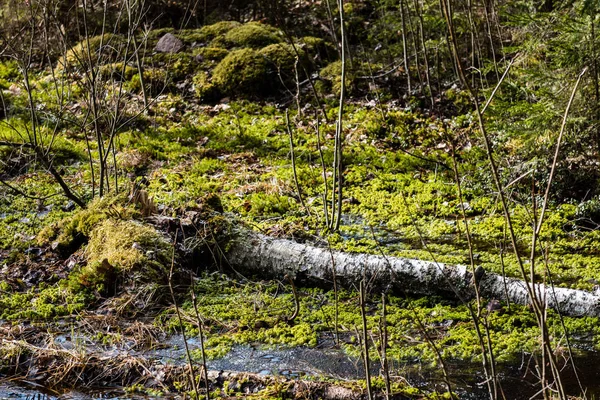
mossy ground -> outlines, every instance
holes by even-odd
[[[335,302],[334,292],[311,288],[298,288],[299,314],[293,321],[288,321],[296,306],[291,286],[281,282],[239,282],[214,273],[197,280],[194,289],[196,294],[199,314],[204,326],[206,338],[206,354],[208,358],[222,357],[235,345],[254,343],[277,347],[331,345],[336,331]],[[391,363],[398,365],[414,362],[436,365],[438,360],[429,338],[438,349],[444,359],[480,362],[481,350],[467,306],[437,298],[421,298],[388,296],[386,313],[388,340],[387,356]],[[514,362],[526,354],[537,353],[539,331],[533,315],[523,306],[511,305],[499,311],[484,312],[482,320],[488,326],[496,360],[501,363]],[[359,358],[361,354],[361,318],[358,292],[345,290],[338,293],[338,325],[339,343],[349,355]],[[380,359],[382,320],[381,296],[369,296],[366,306],[371,360],[376,364]],[[599,332],[596,318],[564,318],[566,328],[572,337],[596,336]],[[181,303],[187,333],[192,336],[199,335],[197,321],[191,299]],[[173,308],[160,315],[155,322],[160,326],[175,332],[181,329]],[[550,312],[549,325],[555,346],[560,346],[564,338],[564,332],[558,315]],[[200,351],[193,353],[198,360]]]
[[[325,227],[324,208],[331,207],[331,199],[322,200],[326,187],[331,197],[334,123],[320,120],[320,136],[316,135],[315,109],[307,105],[301,115],[291,112],[298,181],[301,193],[296,192],[284,109],[275,103],[229,100],[215,106],[202,103],[237,94],[240,98],[275,80],[272,67],[290,69],[296,61],[280,33],[270,27],[223,22],[211,27],[176,33],[189,46],[198,41],[208,45],[185,54],[148,56],[144,77],[154,101],[148,114],[139,109],[140,78],[136,68],[107,56],[99,76],[110,82],[123,82],[136,123],[122,128],[115,142],[119,185],[127,191],[141,175],[147,180],[147,193],[166,215],[177,215],[209,196],[217,196],[226,214],[266,233],[308,240],[317,236],[327,239],[334,249],[469,264],[462,207],[466,212],[477,264],[492,272],[521,276],[509,244],[504,219],[463,92],[451,88],[445,99],[462,114],[444,121],[420,110],[410,98],[402,108],[394,103],[379,105],[374,94],[364,102],[347,105],[344,123],[343,219],[339,233],[330,233]],[[75,211],[60,194],[60,188],[30,156],[9,146],[0,146],[2,175],[21,191],[46,199],[40,200],[22,196],[4,186],[0,186],[0,267],[10,269],[49,261],[43,254],[79,255],[80,266],[52,277],[53,287],[42,281],[7,278],[0,288],[0,318],[17,322],[27,319],[45,321],[82,311],[114,291],[114,273],[145,273],[148,280],[162,280],[170,262],[167,241],[143,220],[142,213],[123,195],[117,200],[95,200],[85,211]],[[257,342],[272,345],[315,345],[333,330],[333,293],[301,287],[299,316],[290,324],[286,319],[293,311],[293,298],[288,288],[274,282],[240,283],[213,274],[196,282],[200,314],[208,323],[208,356],[221,356],[235,344]],[[466,306],[432,298],[390,298],[388,321],[390,334],[388,355],[399,361],[418,360],[435,364],[434,351],[414,322],[417,315],[444,358],[478,361],[480,351]],[[540,239],[546,255],[535,264],[538,278],[550,276],[556,285],[590,290],[597,285],[600,274],[600,232],[589,227],[599,213],[598,198],[581,203],[556,201],[550,205]],[[539,333],[530,310],[513,305],[487,317],[497,361],[508,362],[536,349]],[[94,195],[86,152],[97,158],[97,148],[72,126],[57,125],[59,133],[53,141],[54,162],[66,180],[88,202]],[[518,182],[509,206],[520,251],[527,250],[531,240],[533,217],[527,182]],[[355,329],[360,325],[355,292],[340,292],[339,325],[343,347],[352,355],[360,353]],[[48,138],[53,135],[51,114],[55,108],[46,70],[32,76],[36,103],[40,104],[42,133]],[[326,94],[325,105],[330,122],[336,117],[339,63],[335,61],[323,70],[317,93]],[[21,131],[28,127],[26,94],[16,89],[6,93],[13,112],[10,123]],[[567,318],[566,323],[569,334],[597,336],[598,320],[593,318]],[[315,61],[314,50],[327,62],[327,43],[305,38],[299,55]],[[368,324],[375,345],[379,334],[379,302],[370,298]],[[0,87],[9,88],[19,75],[12,62],[0,66]],[[173,330],[179,329],[171,309],[166,309],[155,323]],[[459,198],[452,168],[452,149],[456,150],[464,204]],[[558,346],[564,334],[554,313],[549,316],[554,343]],[[180,92],[175,83],[195,83],[197,96]],[[14,130],[1,125],[0,140],[19,139]],[[356,86],[369,84],[358,77],[370,66],[361,64],[354,75]],[[81,43],[67,53],[68,62],[86,48]],[[72,82],[73,101],[83,100],[82,89]],[[188,297],[182,306],[189,320],[193,320]],[[513,144],[498,156],[513,156],[517,145]],[[318,147],[322,150],[326,172],[324,176]],[[299,60],[315,70],[322,66]],[[502,176],[506,184],[516,177]],[[195,334],[193,322],[185,327]],[[301,195],[310,214],[300,204]],[[89,45],[100,46],[97,37]],[[378,359],[374,345],[372,359]]]

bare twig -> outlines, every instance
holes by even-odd
[[[188,344],[182,317],[180,310],[178,306],[173,287],[172,282],[175,260],[175,251],[179,229],[177,229],[175,234],[175,238],[173,244],[173,249],[172,254],[171,265],[168,280],[168,284],[171,295],[176,311],[183,339],[188,363],[189,373],[188,377],[196,399],[198,399],[198,393],[196,385],[196,381],[191,355]]]
[[[290,284],[291,285],[294,298],[294,304],[295,306],[293,314],[288,318],[285,320],[289,323],[293,322],[298,315],[300,310],[300,304],[298,294],[296,288],[292,279],[289,275],[286,274],[284,278],[287,279]]]
[[[292,165],[293,175],[296,188],[299,200],[302,206],[305,210],[309,216],[311,216],[311,212],[304,202],[300,187],[298,178],[297,174],[295,158],[293,134],[292,131],[289,116],[289,110],[286,109],[286,123],[287,131],[289,136],[290,150],[290,154]]]
[[[199,333],[200,345],[202,361],[204,384],[205,382],[205,392],[206,400],[210,400],[210,391],[207,366],[206,362],[205,345],[204,341],[203,322],[200,316],[197,305],[197,299],[194,287],[194,282],[192,276],[191,284],[191,288],[192,300],[195,313],[198,325]]]
[[[371,384],[370,367],[369,354],[368,335],[366,315],[365,308],[365,284],[364,279],[360,281],[359,290],[359,296],[361,315],[362,324],[363,350],[363,355],[365,375],[367,389],[368,399],[373,400],[373,394]]]

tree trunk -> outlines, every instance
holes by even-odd
[[[332,260],[334,261],[335,273],[338,283],[348,287],[357,286],[364,274],[368,283],[378,290],[390,290],[398,294],[411,293],[428,295],[435,294],[457,299],[468,300],[475,296],[472,274],[466,266],[459,265],[455,266],[420,260],[375,255],[343,253],[296,242],[290,240],[273,238],[250,231],[241,231],[228,243],[227,259],[231,267],[240,272],[268,277],[277,277],[281,279],[286,274],[300,282],[318,283],[329,285],[332,281]],[[577,290],[536,284],[534,289],[547,299],[548,307],[556,309],[565,315],[576,316],[600,316],[600,298],[598,294]],[[507,300],[513,303],[524,305],[529,304],[529,298],[525,282],[491,273],[486,273],[479,279],[481,296],[492,299]]]

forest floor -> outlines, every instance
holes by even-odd
[[[294,313],[295,297],[288,281],[264,281],[259,277],[229,277],[216,270],[209,253],[182,256],[181,264],[198,274],[193,278],[182,275],[175,281],[181,323],[168,293],[167,281],[150,282],[142,276],[138,280],[97,281],[98,288],[83,282],[101,273],[88,267],[107,257],[112,263],[136,243],[168,261],[171,256],[165,228],[140,215],[141,206],[124,195],[73,213],[69,203],[57,196],[40,203],[6,191],[0,221],[4,242],[13,244],[2,251],[5,260],[0,300],[4,380],[83,389],[114,386],[114,390],[151,394],[176,392],[189,386],[185,377],[186,356],[178,332],[183,324],[190,340],[192,361],[199,366],[198,322],[188,290],[192,281],[206,341],[205,346],[209,369],[231,369],[276,377],[277,384],[294,382],[296,377],[330,381],[332,385],[362,379],[361,320],[357,290],[339,289],[296,288],[300,311],[292,322],[287,319]],[[322,236],[321,165],[317,163],[316,136],[307,125],[295,134],[298,177],[310,217],[302,207],[294,188],[284,114],[269,104],[233,103],[182,114],[170,113],[169,129],[160,127],[120,137],[124,160],[147,172],[146,189],[160,214],[183,217],[193,209],[215,218],[214,208],[222,208],[226,220],[241,223],[264,233],[323,245],[323,236],[333,248],[350,252],[368,252],[456,263],[469,263],[461,236],[453,184],[434,163],[389,148],[384,140],[367,139],[370,121],[377,119],[378,111],[356,106],[347,115],[352,134],[348,138],[343,221],[339,234]],[[388,356],[396,394],[419,398],[446,392],[438,352],[449,368],[450,381],[459,393],[487,392],[477,381],[465,377],[464,370],[476,371],[481,362],[479,346],[467,305],[434,296],[418,297],[398,293],[388,299],[386,320]],[[513,380],[519,375],[532,379],[539,332],[533,315],[527,307],[503,304],[500,309],[484,310],[496,359],[504,373],[506,386],[536,392],[534,383],[521,379],[516,387]],[[560,205],[550,211],[548,235],[561,235],[549,258],[557,285],[589,289],[598,264],[595,252],[580,254],[572,250],[589,243],[594,232],[563,231],[576,212],[576,206]],[[492,271],[518,277],[511,254],[501,255],[498,234],[489,228],[503,219],[492,210],[493,198],[474,194],[469,199],[478,263]],[[596,359],[599,325],[596,318],[563,318],[578,365]],[[367,300],[367,322],[371,345],[370,356],[374,375],[380,376],[381,299],[372,294]],[[549,320],[556,346],[563,346],[565,367],[570,364],[563,326],[556,313],[550,312]],[[65,257],[61,250],[78,235],[68,229],[87,233],[89,244]],[[158,237],[123,236],[121,223],[152,228]],[[21,189],[39,186],[40,177],[34,173],[18,177]],[[388,114],[415,122],[415,113],[391,109]],[[117,241],[94,252],[89,248],[107,240],[102,228]],[[246,357],[265,361],[250,365],[226,361]],[[425,233],[427,249],[421,244],[411,218]],[[235,394],[221,383],[210,387],[216,393]],[[131,266],[134,274],[153,274],[152,268]],[[263,390],[264,397],[276,396],[271,385],[258,384]],[[579,376],[592,392],[595,377]],[[331,364],[319,369],[314,360],[326,360],[329,353]],[[197,240],[206,240],[205,228],[198,226]],[[302,369],[300,355],[314,362]],[[377,377],[375,386],[382,390],[383,379]],[[183,240],[192,249],[194,236]],[[119,286],[119,295],[104,286]],[[296,358],[290,366],[279,360]],[[517,206],[515,216],[525,218]],[[351,384],[341,386],[363,392]],[[86,222],[103,228],[84,227]]]
[[[364,398],[366,394],[363,361],[367,341],[373,387],[381,399],[386,385],[380,367],[385,347],[394,398],[450,398],[449,387],[463,399],[487,395],[480,343],[470,309],[477,306],[507,399],[538,394],[539,329],[531,308],[494,299],[466,302],[435,296],[419,296],[409,293],[387,293],[385,317],[380,293],[366,293],[364,323],[357,283],[348,287],[303,287],[287,280],[265,280],[260,276],[246,276],[228,268],[226,235],[230,226],[241,226],[275,237],[283,237],[337,250],[469,265],[471,261],[465,234],[467,223],[472,237],[473,261],[487,271],[521,279],[518,261],[508,243],[505,219],[489,176],[486,158],[470,122],[458,116],[449,124],[417,108],[390,101],[356,100],[348,102],[344,116],[343,195],[339,230],[327,229],[332,214],[333,149],[336,113],[335,96],[327,95],[327,122],[310,105],[286,115],[286,106],[273,102],[226,99],[213,105],[201,104],[183,90],[157,95],[148,113],[140,113],[115,139],[117,177],[108,196],[92,199],[84,210],[61,196],[56,183],[42,169],[27,166],[32,161],[12,148],[0,147],[14,188],[0,187],[0,392],[28,393],[28,389],[2,385],[43,387],[52,399],[68,389],[134,399],[136,395],[186,397],[196,384],[202,390],[202,351],[198,339],[201,327],[212,396],[270,398]],[[556,202],[549,207],[539,240],[546,251],[535,260],[534,278],[562,287],[595,291],[600,273],[600,231],[589,215],[600,206],[597,198],[580,203]],[[600,321],[594,317],[564,317],[548,309],[549,336],[570,394],[579,395],[585,386],[591,396],[600,394],[595,366],[600,344]],[[68,129],[53,140],[54,159],[68,185],[91,199],[96,189],[89,186],[88,134]],[[518,249],[525,251],[530,246],[534,219],[529,195],[516,191],[509,196]],[[128,107],[140,109],[141,95],[130,93]],[[13,128],[2,124],[0,130],[3,139],[15,137]],[[459,198],[453,165],[455,160],[463,194]],[[194,364],[197,382],[188,380],[188,364]],[[45,73],[40,73],[36,84],[43,86]],[[573,377],[573,363],[580,375]]]

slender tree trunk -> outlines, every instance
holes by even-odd
[[[335,148],[336,154],[334,180],[337,178],[337,202],[336,215],[332,215],[331,221],[333,230],[338,231],[341,220],[343,192],[343,163],[342,159],[343,149],[343,122],[344,106],[346,91],[346,35],[344,15],[344,0],[339,0],[338,4],[340,20],[341,58],[341,82],[339,103],[338,112],[338,118],[336,124],[336,144]],[[336,194],[334,189],[333,194]]]
[[[401,17],[402,31],[403,54],[405,71],[406,71],[407,84],[409,95],[412,91],[411,79],[410,72],[410,67],[408,54],[407,37],[405,15],[404,11],[403,0],[400,0],[399,7]]]
[[[595,101],[594,110],[595,117],[597,125],[600,121],[600,87],[598,77],[599,72],[598,69],[598,64],[596,44],[596,37],[595,22],[596,16],[594,12],[590,17],[591,37],[592,61],[593,73],[592,80],[594,87]],[[596,137],[597,153],[597,157],[600,161],[600,128],[596,127]]]
[[[432,109],[435,107],[435,103],[433,93],[433,88],[431,84],[430,69],[428,57],[428,53],[425,40],[423,24],[422,8],[419,5],[420,0],[414,0],[415,4],[415,11],[417,15],[418,26],[420,41],[424,57],[425,69],[425,73],[428,91],[428,93],[430,99]]]

